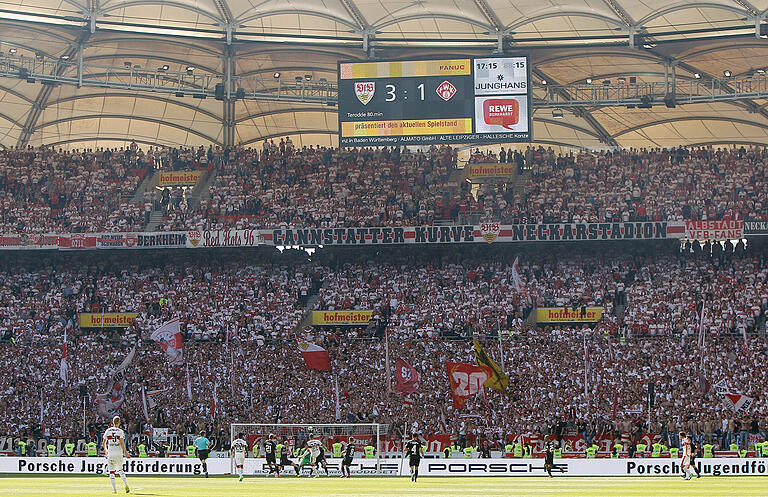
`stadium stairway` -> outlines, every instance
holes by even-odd
[[[139,185],[135,191],[131,199],[131,203],[138,205],[143,205],[144,201],[144,193],[153,189],[157,186],[158,182],[159,174],[156,172],[150,176],[145,177],[143,181]]]
[[[198,183],[193,187],[191,191],[187,193],[189,209],[193,210],[197,208],[201,200],[207,200],[210,196],[210,186],[216,177],[217,176],[218,168],[213,168],[210,172],[206,172]]]

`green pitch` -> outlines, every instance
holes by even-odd
[[[764,497],[768,495],[768,477],[706,477],[685,481],[678,477],[618,478],[592,477],[533,478],[523,477],[443,477],[421,478],[418,483],[412,483],[408,477],[362,477],[343,479],[337,477],[299,478],[289,476],[280,478],[247,477],[240,483],[233,477],[155,477],[129,476],[130,495],[161,497],[207,497],[211,496],[246,497],[262,496],[277,497],[380,496],[415,497],[468,497],[579,496],[653,497],[671,496]],[[111,495],[111,486],[108,478],[93,476],[53,477],[28,477],[4,476],[0,479],[0,496],[26,496],[65,497],[84,496],[93,497]],[[118,477],[118,495],[125,495]]]

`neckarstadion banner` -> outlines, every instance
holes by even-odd
[[[101,233],[47,234],[34,235],[20,234],[0,235],[0,250],[30,250],[161,249],[236,248],[261,246],[296,247],[371,245],[401,245],[535,242],[622,241],[680,239],[729,239],[768,234],[768,221],[683,221],[655,222],[517,224],[483,223],[474,225],[395,227],[311,228],[200,230],[157,232],[123,232]]]

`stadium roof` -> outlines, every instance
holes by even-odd
[[[758,37],[768,11],[767,0],[371,0],[0,0],[0,51],[6,56],[80,59],[90,70],[99,66],[105,74],[122,67],[158,68],[168,64],[170,72],[192,69],[221,78],[230,64],[231,73],[269,89],[279,84],[272,74],[279,71],[286,79],[305,75],[335,81],[336,63],[339,59],[402,58],[455,54],[530,53],[535,79],[552,85],[635,77],[638,82],[661,82],[674,71],[679,85],[729,72],[736,76],[756,73],[768,67],[768,40]],[[51,85],[0,77],[0,145],[118,146],[134,139],[146,145],[257,144],[265,138],[291,135],[298,144],[337,144],[336,108],[320,104],[266,100],[239,100],[229,106],[221,101],[109,88]],[[536,109],[533,133],[537,142],[586,148],[668,146],[683,144],[768,144],[768,101],[762,98],[652,108],[600,107],[567,110],[563,119],[553,119],[551,109]],[[544,89],[536,88],[534,98],[543,98]]]

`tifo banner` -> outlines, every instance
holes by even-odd
[[[573,241],[679,239],[686,236],[686,222],[628,222],[624,223],[563,223],[503,225],[496,222],[473,225],[399,227],[280,229],[245,230],[142,232],[41,235],[0,235],[0,250],[45,249],[74,250],[97,249],[154,249],[197,248],[270,246],[370,245],[493,243],[549,241]],[[749,234],[749,230],[743,229],[742,234]]]
[[[335,311],[327,310],[323,311],[312,311],[312,325],[364,325],[368,323],[372,317],[373,311],[366,310],[344,311]]]
[[[263,243],[260,230],[228,230],[206,231],[191,230],[186,233],[187,248],[235,247],[248,247],[257,246]]]
[[[482,391],[485,382],[493,375],[493,371],[487,366],[478,366],[465,363],[445,362],[452,394],[454,408],[458,409],[463,408],[467,399]]]
[[[406,395],[418,392],[419,388],[419,374],[411,364],[401,358],[396,358],[395,364],[396,392]]]
[[[138,313],[79,313],[79,324],[80,328],[85,328],[108,327],[112,328],[117,327],[129,327],[139,315]]]
[[[635,240],[642,239],[680,239],[685,233],[685,224],[681,222],[639,222],[635,223],[567,223],[512,225],[504,225],[489,223],[479,226],[468,225],[448,226],[348,228],[304,229],[280,229],[269,231],[261,230],[262,237],[267,245],[289,246],[391,244],[414,244],[508,242],[545,241]]]
[[[298,346],[307,367],[307,368],[316,370],[329,371],[331,370],[331,365],[329,353],[323,348],[313,343],[308,342],[298,338]]]
[[[744,231],[746,236],[752,235],[756,235],[763,236],[768,235],[768,220],[763,221],[744,221]]]
[[[199,170],[197,171],[185,171],[163,172],[159,173],[158,186],[193,186],[198,182],[204,172]]]
[[[601,319],[604,309],[603,307],[589,307],[583,308],[579,307],[574,309],[569,307],[559,307],[557,308],[541,308],[537,309],[537,322],[542,323],[588,322],[596,322]]]
[[[469,179],[503,178],[509,178],[512,176],[513,168],[513,164],[499,163],[491,163],[487,164],[470,164],[467,166]]]
[[[688,239],[701,241],[712,240],[718,241],[739,239],[743,238],[745,233],[743,220],[731,220],[727,221],[686,221],[685,234],[684,238]]]

